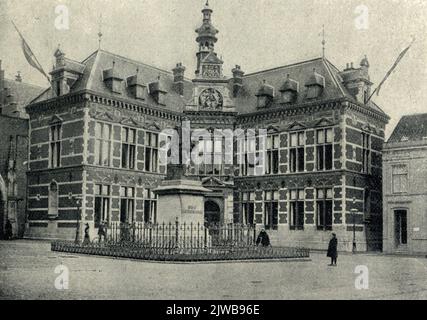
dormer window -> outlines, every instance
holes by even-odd
[[[113,62],[113,68],[109,69],[103,71],[103,76],[104,82],[109,89],[114,93],[121,93],[122,89],[122,82],[123,80],[119,74],[116,70],[115,66],[115,62]]]
[[[325,79],[323,76],[316,72],[314,68],[313,73],[305,85],[307,88],[307,93],[306,98],[309,99],[314,99],[320,97],[322,93],[325,86]]]
[[[273,100],[274,96],[274,87],[271,87],[273,86],[267,84],[265,79],[261,85],[261,86],[256,95],[258,100],[257,104],[258,108],[265,108],[270,106]]]
[[[299,90],[299,84],[296,80],[291,79],[289,74],[287,74],[287,78],[285,82],[280,90],[281,93],[282,103],[294,103],[297,98],[297,97]]]
[[[140,76],[139,71],[137,68],[136,74],[127,78],[127,86],[132,96],[137,99],[144,100],[145,98],[145,93],[146,85],[143,83],[141,75]]]
[[[160,75],[159,74],[157,81],[150,83],[149,86],[150,95],[155,99],[158,104],[162,105],[166,105],[166,99],[167,91],[163,82]]]

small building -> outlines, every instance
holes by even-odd
[[[383,233],[383,251],[387,253],[395,253],[410,254],[427,253],[427,113],[403,116],[385,146],[383,152],[383,202],[384,206]]]
[[[41,87],[36,86],[22,82],[22,78],[19,72],[14,80],[5,78],[5,73],[2,69],[0,59],[0,240],[4,235],[4,229],[7,219],[12,223],[13,237],[22,237],[24,232],[26,207],[26,162],[28,158],[28,116],[25,111],[25,106],[42,91]]]

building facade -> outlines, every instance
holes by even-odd
[[[168,140],[162,139],[164,129],[213,132],[218,129],[243,132],[265,130],[252,140],[234,136],[231,152],[225,137],[200,138],[193,135],[188,143],[192,151],[220,161],[199,163],[191,158],[186,164],[186,175],[200,178],[204,187],[213,191],[205,196],[205,218],[208,223],[234,223],[254,224],[269,230],[274,244],[324,248],[333,230],[339,236],[341,250],[352,250],[353,236],[360,251],[380,249],[382,230],[381,159],[384,130],[389,117],[372,101],[365,103],[370,95],[369,64],[366,56],[356,68],[350,63],[342,72],[324,57],[246,75],[239,65],[231,70],[232,77],[223,75],[223,62],[215,51],[218,31],[212,24],[212,10],[207,4],[202,11],[203,21],[197,32],[196,74],[192,80],[185,77],[185,67],[179,63],[169,72],[99,49],[81,63],[70,59],[59,49],[55,52],[56,63],[52,73],[53,86],[27,107],[30,118],[30,169],[28,173],[28,189],[29,237],[60,238],[73,238],[79,211],[83,221],[88,222],[94,235],[100,221],[151,223],[161,222],[162,213],[156,210],[157,196],[152,192],[166,176],[167,166],[162,160]]]
[[[427,254],[427,248],[427,122],[427,114],[418,114],[402,117],[388,141],[384,146],[383,157],[384,174],[383,178],[384,228],[384,252],[389,253],[414,254]]]
[[[7,219],[11,222],[13,237],[22,237],[24,233],[26,214],[26,177],[28,153],[28,116],[25,111],[25,106],[42,91],[42,88],[22,82],[22,78],[20,74],[17,75],[15,80],[6,79],[5,72],[2,68],[0,59],[0,239],[4,238],[4,230]]]

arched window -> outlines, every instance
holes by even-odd
[[[50,185],[49,186],[49,195],[48,202],[49,200],[48,207],[48,214],[49,218],[56,218],[58,215],[58,185],[56,181],[52,181]]]

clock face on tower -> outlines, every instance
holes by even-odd
[[[222,108],[223,104],[223,100],[222,96],[220,92],[212,88],[210,88],[203,91],[202,91],[199,97],[199,105],[204,109],[218,110]]]

